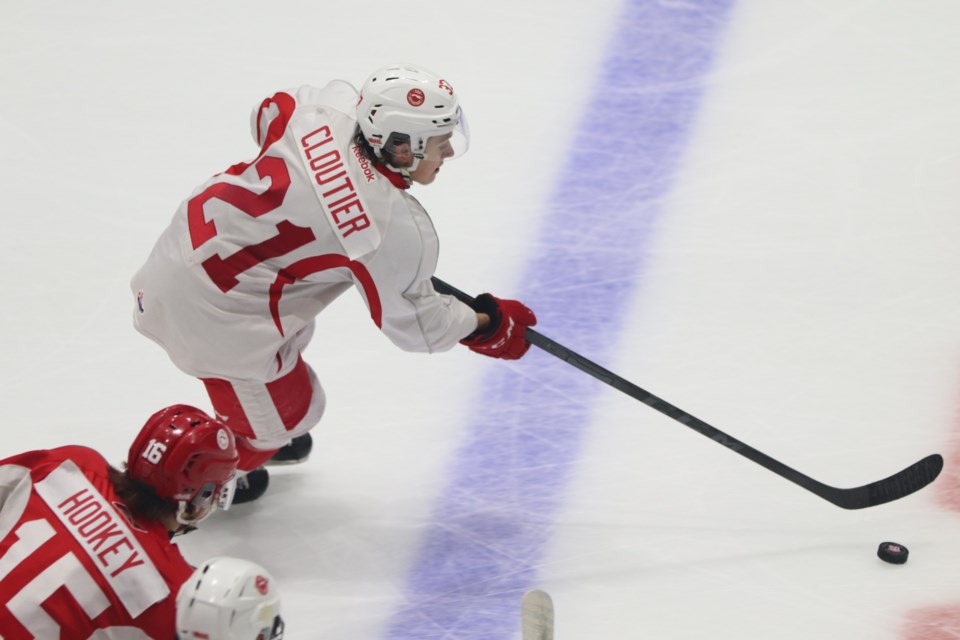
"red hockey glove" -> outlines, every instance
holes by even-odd
[[[485,293],[478,296],[472,305],[475,312],[488,314],[491,319],[490,325],[479,333],[475,332],[459,342],[475,352],[486,356],[503,359],[519,359],[526,353],[530,346],[525,337],[526,328],[537,323],[535,314],[518,300],[502,300]]]

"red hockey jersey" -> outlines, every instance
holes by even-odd
[[[175,637],[175,600],[178,589],[193,571],[170,539],[166,528],[158,522],[141,523],[134,520],[117,497],[108,476],[108,462],[98,453],[85,447],[69,446],[55,449],[27,452],[0,461],[0,636],[5,640],[49,639],[54,640],[169,640]]]

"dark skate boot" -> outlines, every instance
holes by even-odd
[[[300,463],[307,460],[312,449],[312,438],[309,432],[307,434],[293,438],[291,442],[280,449],[267,463],[269,465],[279,465]]]
[[[237,478],[235,489],[232,502],[233,505],[246,503],[259,499],[266,491],[269,484],[269,476],[268,472],[265,468],[261,467],[248,472],[244,475]]]

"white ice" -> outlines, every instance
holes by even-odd
[[[583,448],[563,492],[534,585],[553,594],[559,640],[726,638],[932,640],[960,637],[960,513],[946,506],[960,504],[960,410],[960,214],[960,5],[946,0],[907,2],[854,0],[739,0],[730,14],[679,171],[665,200],[649,258],[607,367],[772,456],[830,485],[853,486],[879,479],[932,452],[945,454],[947,469],[934,485],[897,503],[861,511],[842,511],[606,386],[597,390]],[[128,281],[181,200],[206,177],[253,154],[246,123],[250,107],[275,90],[342,77],[358,85],[373,68],[397,59],[419,62],[453,78],[471,121],[472,151],[444,168],[437,185],[418,191],[443,239],[439,274],[469,291],[516,294],[531,242],[551,242],[538,220],[570,159],[565,143],[582,119],[607,117],[591,111],[590,91],[621,11],[620,2],[365,2],[57,2],[5,3],[0,29],[0,195],[0,271],[2,275],[0,455],[73,443],[91,445],[119,464],[132,435],[151,411],[176,401],[208,406],[201,384],[176,371],[160,349],[132,329]],[[307,355],[323,380],[330,403],[309,462],[278,471],[263,502],[223,514],[182,543],[190,560],[226,553],[261,561],[281,581],[289,638],[385,638],[452,460],[475,413],[498,399],[477,397],[483,381],[514,365],[484,360],[462,349],[435,357],[401,353],[375,330],[356,295],[348,295],[326,314]],[[905,543],[912,556],[901,568],[883,563],[874,554],[883,539]],[[678,11],[697,11],[697,2],[663,2]],[[541,315],[539,328],[548,336],[555,317]],[[609,152],[629,154],[635,139]],[[477,636],[450,630],[449,640]]]

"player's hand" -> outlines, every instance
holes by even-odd
[[[488,314],[491,324],[477,335],[472,334],[460,342],[477,353],[490,357],[504,359],[520,359],[531,346],[525,337],[526,328],[537,323],[535,314],[519,301],[499,299],[485,292],[477,297],[472,306],[476,312]]]

